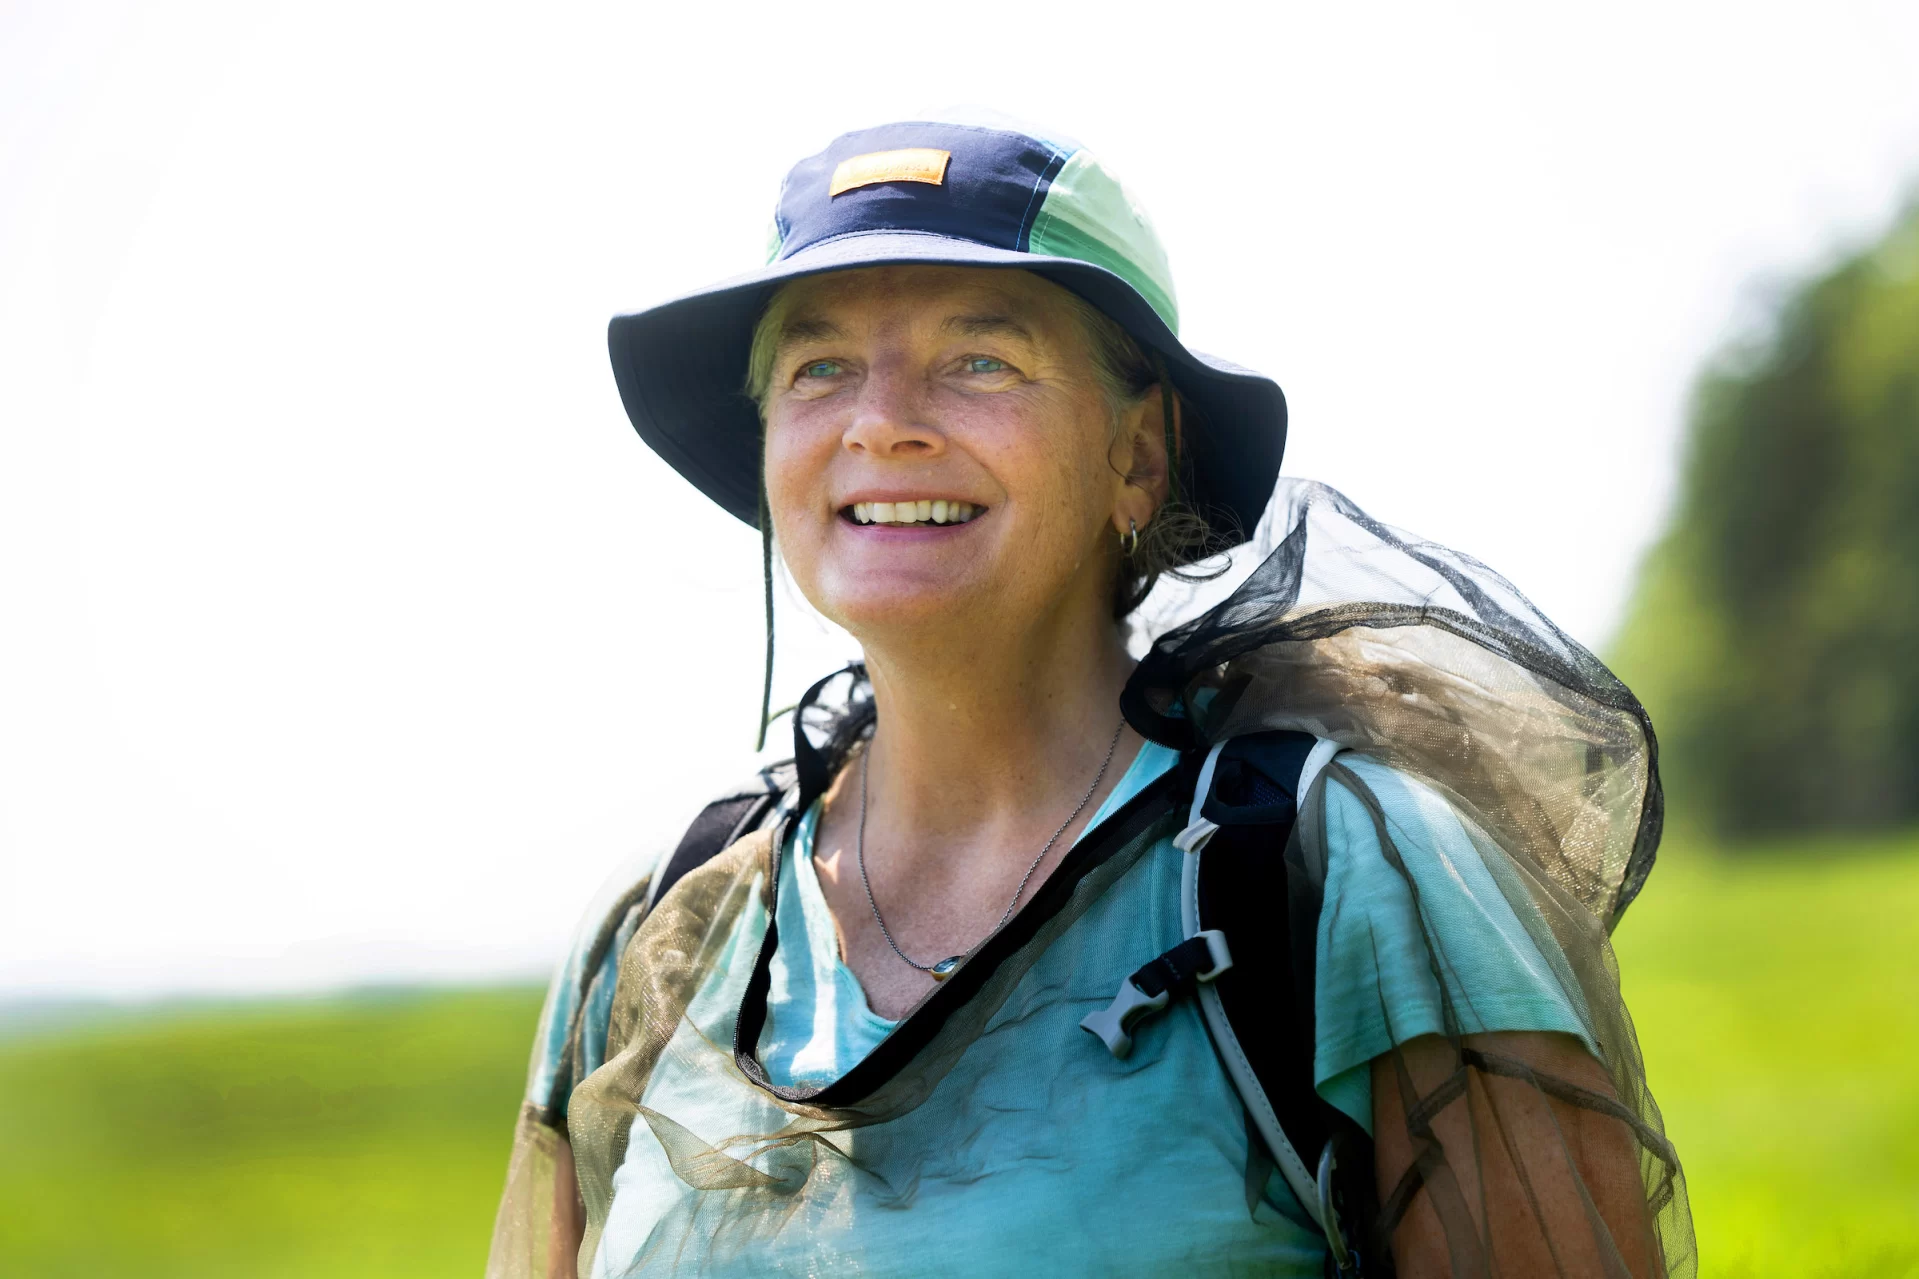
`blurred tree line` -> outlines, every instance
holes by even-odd
[[[1919,204],[1880,241],[1784,298],[1765,337],[1733,347],[1709,368],[1697,386],[1676,507],[1669,529],[1649,557],[1613,658],[1654,716],[1674,819],[1742,837],[1799,830],[1881,828],[1919,819]]]

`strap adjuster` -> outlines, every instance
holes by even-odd
[[[1217,824],[1203,817],[1199,817],[1173,837],[1173,845],[1183,852],[1191,854],[1201,852],[1219,828]]]
[[[1228,743],[1228,739],[1215,743],[1209,750],[1202,764],[1190,808],[1188,825],[1173,838],[1174,846],[1190,855],[1200,853],[1219,826],[1201,814],[1212,786],[1213,778],[1220,756]]]
[[[1123,1059],[1131,1055],[1133,1027],[1146,1017],[1167,1007],[1174,995],[1191,989],[1195,984],[1211,982],[1234,965],[1225,937],[1219,930],[1206,930],[1178,944],[1136,971],[1123,982],[1109,1006],[1084,1018],[1079,1025],[1100,1039],[1115,1058]]]

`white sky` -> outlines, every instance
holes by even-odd
[[[1507,573],[1579,638],[1603,645],[1670,492],[1687,384],[1700,361],[1786,280],[1881,227],[1919,174],[1919,8],[1909,4],[1389,5],[641,5],[115,5],[0,3],[0,996],[315,988],[347,982],[529,975],[551,963],[592,889],[624,855],[675,835],[699,798],[747,771],[759,676],[758,542],[649,455],[625,422],[603,352],[606,317],[755,265],[782,172],[838,132],[960,102],[987,105],[1076,135],[1102,152],[1152,211],[1173,257],[1189,341],[1279,377],[1294,409],[1288,470],[1333,482],[1381,517],[1470,551]],[[786,694],[836,662],[840,643],[795,615],[779,671]]]

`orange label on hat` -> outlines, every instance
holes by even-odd
[[[866,154],[849,158],[836,167],[831,180],[829,198],[849,190],[885,182],[905,181],[942,185],[950,154],[947,150],[927,148],[909,148]]]

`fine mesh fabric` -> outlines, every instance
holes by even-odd
[[[1267,728],[1303,730],[1386,764],[1437,791],[1453,807],[1500,892],[1548,962],[1597,1051],[1499,1033],[1466,1033],[1485,1023],[1453,995],[1447,948],[1422,905],[1421,920],[1444,1030],[1403,1045],[1374,1071],[1375,1115],[1406,1115],[1412,1146],[1380,1136],[1379,1164],[1405,1173],[1381,1184],[1380,1236],[1361,1246],[1444,1257],[1437,1274],[1693,1275],[1696,1252],[1679,1160],[1664,1134],[1623,997],[1608,934],[1650,873],[1664,819],[1653,728],[1636,698],[1599,660],[1549,621],[1509,582],[1473,558],[1382,524],[1326,485],[1283,479],[1261,530],[1263,559],[1224,601],[1159,636],[1127,687],[1127,715],[1141,731],[1188,750]],[[1336,759],[1312,783],[1289,855],[1294,876],[1325,884],[1324,788],[1337,782],[1368,808],[1385,857],[1419,898],[1404,857],[1367,782]],[[1624,1187],[1598,1170],[1637,1166],[1637,1184]]]
[[[1318,482],[1283,479],[1258,540],[1271,548],[1227,599],[1155,641],[1129,684],[1127,715],[1146,734],[1186,750],[1265,728],[1302,728],[1446,788],[1467,814],[1512,835],[1609,930],[1649,875],[1662,830],[1664,808],[1653,727],[1636,698],[1596,657],[1560,630],[1503,577],[1471,557],[1377,522],[1336,491]]]
[[[1503,579],[1472,559],[1378,523],[1324,485],[1283,480],[1251,552],[1258,565],[1218,604],[1160,605],[1175,623],[1146,652],[1122,706],[1145,735],[1187,751],[1261,729],[1304,730],[1395,769],[1436,792],[1453,808],[1495,885],[1583,1022],[1584,1035],[1520,1034],[1489,1025],[1449,975],[1460,966],[1421,903],[1418,910],[1443,1024],[1414,1028],[1372,1071],[1382,1202],[1376,1234],[1357,1240],[1373,1274],[1419,1255],[1419,1274],[1692,1276],[1697,1264],[1683,1177],[1647,1086],[1608,934],[1647,876],[1658,844],[1662,809],[1652,728],[1631,692]],[[757,1085],[736,1064],[734,1044],[701,1031],[688,1011],[700,1000],[740,1000],[767,923],[789,809],[683,879],[654,904],[620,954],[603,1064],[576,1085],[563,1120],[548,1106],[523,1111],[487,1274],[500,1278],[701,1272],[710,1257],[748,1253],[770,1240],[858,1231],[851,1213],[861,1128],[880,1132],[892,1184],[912,1181],[914,1117],[983,1032],[1023,976],[1148,850],[1184,823],[1183,802],[1142,823],[1074,882],[1042,884],[1021,913],[1041,919],[956,1011],[949,1011],[908,1061],[867,1094],[831,1103]],[[1325,886],[1327,787],[1340,785],[1371,814],[1383,854],[1420,900],[1406,862],[1424,849],[1400,843],[1360,770],[1335,757],[1314,779],[1287,849],[1289,879]],[[635,1248],[599,1257],[617,1172],[637,1142],[653,1143],[691,1194]],[[824,767],[837,772],[872,726],[870,695],[855,671],[847,697],[823,711]],[[718,1129],[710,1100],[735,1099]]]
[[[734,1064],[733,1045],[702,1032],[695,1001],[739,1004],[749,960],[773,911],[766,889],[779,880],[775,856],[785,833],[783,826],[745,839],[681,881],[642,926],[624,957],[608,1040],[609,1060],[573,1093],[568,1122],[586,1219],[581,1274],[701,1273],[709,1259],[765,1253],[771,1240],[788,1232],[814,1232],[841,1251],[856,1205],[855,1180],[883,1184],[886,1198],[910,1201],[920,1158],[943,1154],[946,1142],[884,1139],[865,1160],[846,1138],[853,1130],[901,1123],[921,1107],[982,1032],[1032,965],[1139,858],[1178,829],[1171,810],[1135,834],[1077,884],[1031,939],[991,972],[982,988],[941,1024],[908,1065],[868,1094],[837,1105],[821,1105],[753,1086]],[[703,1194],[683,1197],[641,1243],[591,1268],[611,1206],[611,1185],[632,1141],[656,1141],[678,1179]],[[756,897],[766,906],[735,935]],[[716,972],[718,956],[731,953],[731,970]],[[688,1080],[709,1079],[711,1088],[690,1090]]]

